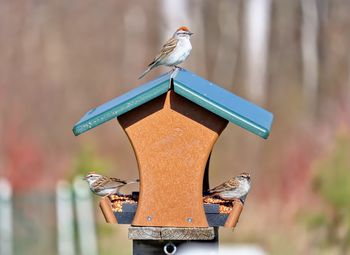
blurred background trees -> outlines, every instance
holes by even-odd
[[[215,147],[211,163],[211,184],[215,185],[240,171],[252,172],[254,185],[238,228],[234,233],[222,230],[223,242],[256,242],[275,254],[309,254],[319,250],[322,244],[313,240],[318,234],[298,222],[296,215],[302,211],[332,211],[321,225],[329,231],[336,225],[345,233],[341,240],[348,240],[349,216],[345,216],[349,180],[348,145],[350,114],[350,2],[346,0],[303,0],[297,1],[279,0],[227,0],[215,1],[205,0],[95,1],[91,0],[79,1],[16,1],[2,0],[0,6],[0,176],[8,178],[14,188],[14,206],[16,254],[55,253],[54,189],[58,179],[68,179],[77,174],[94,170],[123,178],[137,177],[137,166],[129,141],[116,122],[110,122],[77,138],[72,135],[71,128],[86,111],[133,88],[166,70],[160,68],[139,81],[138,77],[166,39],[181,25],[188,25],[195,34],[192,41],[193,51],[184,67],[267,109],[275,114],[271,136],[266,142],[230,124]],[[104,254],[111,254],[106,247],[112,247],[115,237],[126,239],[125,228],[119,226],[106,235],[100,234]],[[339,126],[345,126],[344,135],[338,136]],[[98,221],[103,223],[102,216],[97,212]],[[334,244],[340,246],[349,241],[342,241]],[[107,228],[102,224],[99,230]]]
[[[350,245],[350,207],[349,203],[350,191],[350,133],[348,128],[343,127],[338,131],[333,143],[320,161],[315,161],[313,186],[316,194],[324,202],[322,207],[317,210],[311,210],[307,213],[303,215],[307,227],[314,232],[313,242],[321,249],[317,252],[327,254],[331,249],[340,254],[348,254]]]

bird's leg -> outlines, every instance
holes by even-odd
[[[175,67],[174,65],[175,69],[184,70],[182,67],[175,65]]]
[[[116,191],[112,191],[103,197],[110,197],[111,195],[115,195],[120,196],[118,191],[120,191],[118,190]]]
[[[243,205],[244,202],[240,199],[236,198],[232,200],[234,205],[234,203],[236,203],[241,202]]]
[[[117,195],[115,196],[120,197],[120,195],[116,193],[112,192],[103,197],[106,198],[107,198],[112,201],[114,199],[116,199],[111,196],[113,195]]]
[[[172,72],[172,73],[170,77],[171,79],[175,78],[175,77],[180,69],[178,68],[180,67],[174,66],[173,65]]]
[[[117,189],[112,193],[120,197],[121,196],[123,195],[119,192],[119,191],[121,187],[117,187],[119,188],[115,188]]]

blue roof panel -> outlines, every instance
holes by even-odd
[[[161,95],[167,92],[170,86],[169,82],[170,78],[170,73],[166,73],[151,81],[126,93],[103,104],[102,105],[92,109],[83,116],[80,120],[73,128],[73,133],[77,135],[81,134],[101,124],[119,116]]]
[[[182,69],[172,73],[167,73],[108,102],[87,112],[78,123],[74,126],[73,131],[76,136],[103,123],[119,116],[159,96],[167,92],[170,88],[170,79],[173,78],[174,88],[175,93],[180,95],[225,119],[253,133],[266,139],[269,135],[273,118],[273,114],[248,101],[237,96],[229,91],[222,88],[186,70]]]
[[[174,79],[174,89],[176,93],[199,105],[208,110],[249,131],[266,139],[269,135],[273,118],[273,114],[254,104],[246,100],[241,98],[230,92],[196,75],[186,70],[182,69],[177,74]]]

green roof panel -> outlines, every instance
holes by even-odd
[[[125,113],[155,98],[167,92],[169,88],[170,73],[166,73],[151,81],[134,89],[99,106],[88,111],[73,128],[73,132],[75,135],[79,135]]]
[[[209,81],[186,70],[182,69],[176,75],[174,79],[174,89],[176,93],[201,106],[206,109],[239,126],[265,139],[269,136],[271,126],[273,119],[273,114],[258,106],[216,85]]]
[[[179,69],[172,73],[167,73],[110,101],[87,112],[74,127],[73,131],[75,135],[81,134],[105,122],[115,118],[155,98],[167,92],[170,88],[170,80],[173,79],[174,91],[178,94],[225,119],[257,135],[266,139],[269,135],[273,119],[273,114],[258,106],[202,78],[184,69]]]

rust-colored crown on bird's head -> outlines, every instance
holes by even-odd
[[[181,31],[180,30],[189,32],[190,31],[186,26],[182,26],[178,28],[177,31]]]

